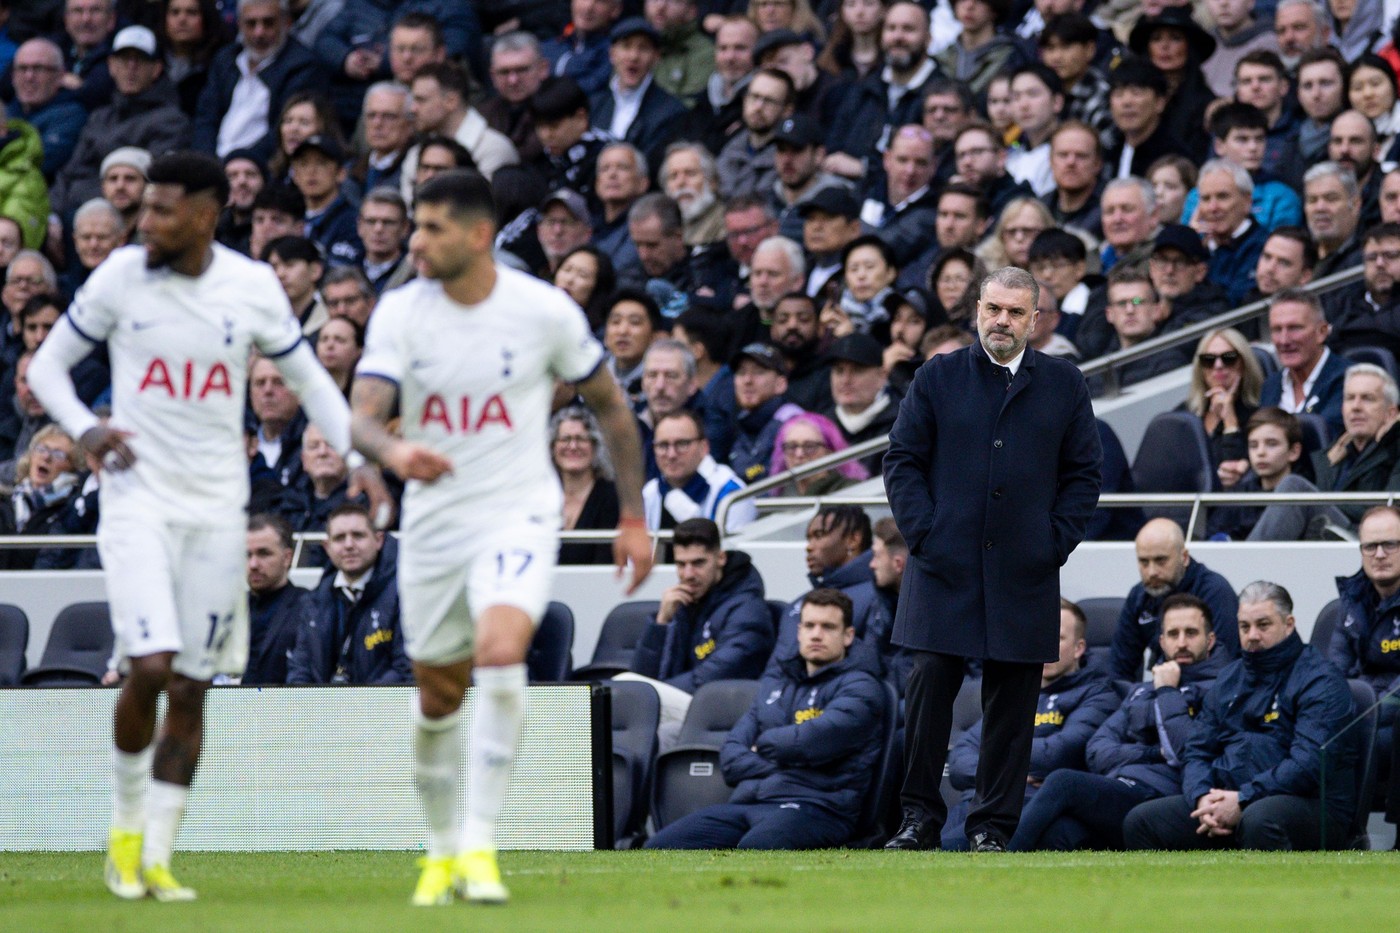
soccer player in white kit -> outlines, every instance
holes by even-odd
[[[114,720],[114,808],[105,873],[107,885],[118,897],[192,900],[196,892],[177,883],[169,869],[171,851],[201,750],[204,696],[214,674],[240,674],[248,653],[243,564],[249,478],[242,429],[249,355],[255,349],[273,359],[331,443],[341,452],[349,449],[349,411],[342,395],[306,343],[272,269],[213,243],[215,226],[229,189],[219,161],[198,153],[173,153],[153,162],[139,226],[145,245],[118,249],[93,273],[31,363],[28,382],[45,407],[103,466],[98,537],[118,654],[130,661],[130,672],[118,696]],[[112,416],[103,423],[77,398],[68,371],[103,340],[109,348],[112,370]],[[158,742],[153,746],[158,696],[165,689],[169,704]],[[356,483],[374,485],[362,467]],[[148,773],[154,776],[148,801],[145,786]]]
[[[352,429],[356,448],[408,481],[402,507],[399,582],[405,643],[420,691],[415,741],[416,780],[429,826],[428,854],[411,902],[424,906],[450,903],[457,896],[487,904],[507,900],[496,860],[495,825],[506,791],[523,717],[526,653],[548,600],[561,522],[562,493],[549,456],[547,428],[557,379],[572,384],[596,413],[616,469],[621,519],[614,549],[620,572],[633,563],[632,592],[649,574],[652,550],[642,513],[643,462],[635,420],[578,305],[553,286],[493,262],[492,251],[497,227],[490,185],[475,172],[453,171],[428,180],[415,195],[415,231],[409,244],[420,278],[386,294],[375,309],[352,391]],[[457,720],[475,664],[476,699],[469,734],[466,813],[459,816],[461,734]],[[384,428],[398,397],[403,438],[392,437]]]

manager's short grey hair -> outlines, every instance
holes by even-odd
[[[1104,197],[1111,191],[1129,188],[1137,190],[1142,197],[1146,212],[1150,214],[1155,210],[1156,203],[1155,190],[1150,182],[1134,175],[1110,180],[1104,187],[1103,193]]]
[[[991,273],[984,278],[979,289],[979,298],[984,298],[988,284],[996,284],[1004,288],[1018,290],[1025,290],[1031,292],[1033,309],[1038,308],[1040,295],[1040,285],[1034,276],[1026,270],[1013,266],[1005,266]]]
[[[1309,183],[1328,177],[1336,177],[1339,181],[1350,198],[1358,198],[1360,191],[1358,183],[1354,172],[1349,168],[1336,161],[1323,161],[1308,169],[1303,178],[1305,188]]]
[[[1249,173],[1244,167],[1233,161],[1225,158],[1213,158],[1203,164],[1198,174],[1198,181],[1210,173],[1217,172],[1229,173],[1237,189],[1247,197],[1253,198],[1254,183]]]
[[[755,259],[759,253],[774,250],[782,252],[788,260],[794,276],[805,280],[807,273],[806,261],[801,246],[791,239],[783,236],[776,235],[762,240],[755,248],[753,255]]]
[[[1288,591],[1280,585],[1269,581],[1260,580],[1251,583],[1244,587],[1238,595],[1238,603],[1242,605],[1254,603],[1267,602],[1273,605],[1282,619],[1286,619],[1293,613],[1293,601]]]
[[[1400,388],[1387,370],[1375,364],[1369,363],[1357,363],[1348,367],[1345,372],[1344,384],[1349,382],[1357,376],[1372,376],[1381,380],[1383,397],[1393,406],[1400,405]]]

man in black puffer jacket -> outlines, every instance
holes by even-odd
[[[886,701],[884,688],[873,676],[849,663],[845,653],[854,640],[851,601],[839,591],[819,588],[806,596],[799,628],[799,656],[781,664],[761,681],[753,705],[730,733],[722,749],[720,761],[725,780],[736,787],[728,803],[709,806],[668,825],[646,843],[648,848],[699,849],[719,848],[800,849],[838,846],[849,839],[879,751],[880,725]]]
[[[707,682],[724,679],[753,679],[760,676],[774,644],[774,625],[764,598],[764,582],[747,553],[723,551],[718,527],[709,519],[697,518],[678,523],[673,538],[678,584],[664,591],[658,611],[635,649],[630,676],[625,674],[619,679],[644,679],[656,689],[662,701],[662,717],[658,732],[662,752],[672,746],[695,690]]]

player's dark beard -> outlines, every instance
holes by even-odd
[[[154,270],[170,266],[181,255],[177,252],[162,250],[147,242],[146,247],[146,265],[148,269]]]

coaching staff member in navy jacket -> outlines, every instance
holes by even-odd
[[[892,431],[883,471],[893,514],[914,558],[906,571],[892,641],[915,653],[906,696],[906,773],[901,795],[904,819],[888,848],[917,849],[936,844],[947,812],[940,791],[955,698],[963,679],[964,658],[983,661],[983,740],[966,831],[974,851],[1001,851],[1016,828],[1024,795],[1043,664],[1058,658],[1059,569],[1083,537],[1100,490],[1102,451],[1086,385],[1076,365],[1026,347],[1037,316],[1039,285],[1025,270],[1007,266],[981,283],[977,314],[979,343],[929,361],[918,370]]]
[[[851,600],[838,590],[823,587],[806,595],[798,631],[799,655],[785,660],[762,678],[752,706],[729,733],[719,755],[725,781],[735,787],[728,803],[708,806],[668,825],[646,842],[646,848],[695,849],[731,848],[768,849],[803,849],[839,846],[849,839],[880,748],[879,726],[885,707],[885,692],[873,675],[853,664],[847,653],[855,638]]]

